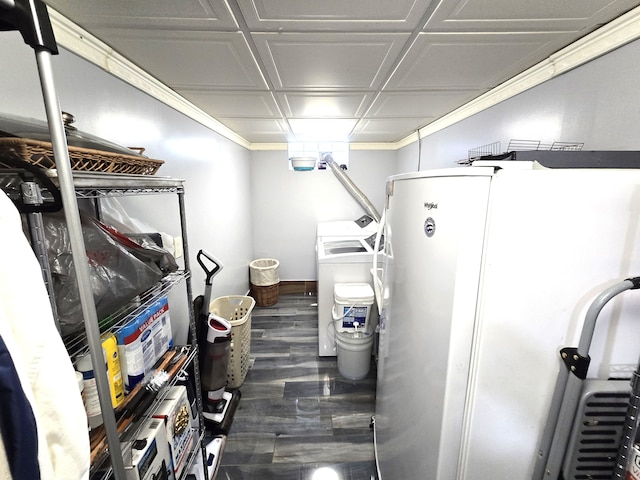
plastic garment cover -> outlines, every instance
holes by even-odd
[[[103,319],[125,305],[138,295],[150,288],[160,280],[166,272],[177,269],[177,265],[167,252],[155,248],[143,247],[84,213],[80,212],[81,221],[90,274],[91,287],[99,320]],[[71,334],[83,328],[83,317],[72,257],[68,231],[63,215],[58,213],[44,216],[45,235],[61,331],[63,336]],[[162,263],[165,273],[160,267],[158,263]]]

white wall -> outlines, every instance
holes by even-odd
[[[147,156],[167,161],[158,174],[186,178],[186,202],[194,291],[197,296],[203,291],[204,276],[194,259],[199,248],[207,249],[223,261],[225,268],[214,280],[213,295],[244,294],[248,287],[248,263],[252,258],[273,257],[281,261],[280,275],[283,280],[315,280],[315,227],[318,222],[357,218],[364,212],[330,172],[295,172],[288,170],[285,151],[248,151],[64,50],[53,58],[54,70],[62,109],[75,115],[80,129],[128,146],[145,146]],[[635,42],[432,135],[397,151],[352,151],[348,174],[379,210],[383,207],[386,177],[395,173],[453,166],[467,155],[468,149],[498,141],[505,147],[511,138],[585,142],[585,149],[640,149],[640,139],[635,132],[640,119],[639,95],[634,83],[640,74],[640,42]],[[0,112],[44,119],[41,91],[33,52],[16,32],[1,32]],[[173,219],[166,214],[174,208],[174,200],[152,197],[128,206],[134,216],[161,229],[173,229]]]
[[[511,139],[537,139],[547,144],[555,141],[584,142],[584,150],[640,150],[640,137],[637,132],[640,121],[640,94],[637,81],[640,76],[640,41],[635,41],[608,54],[456,124],[422,139],[422,154],[421,169],[455,166],[455,162],[467,158],[468,149],[500,141],[504,151]],[[404,161],[408,156],[400,151],[401,168],[409,170],[415,163]],[[402,150],[416,149],[411,145]]]
[[[213,279],[212,297],[246,293],[248,289],[248,264],[252,258],[271,257],[281,260],[280,276],[282,280],[316,280],[315,255],[315,230],[318,222],[359,218],[364,212],[331,172],[295,172],[288,170],[286,151],[248,151],[61,48],[60,54],[52,58],[54,76],[62,110],[75,114],[78,129],[126,146],[144,146],[146,156],[166,161],[157,174],[185,179],[185,199],[194,296],[204,292],[204,273],[195,260],[196,253],[202,248],[217,256],[224,265],[223,271]],[[45,114],[34,53],[16,32],[3,32],[0,55],[3,68],[0,72],[0,113],[45,120]],[[383,207],[386,177],[398,172],[395,151],[352,151],[348,175],[381,212]],[[177,236],[177,202],[175,196],[153,196],[119,199],[129,215],[159,230]],[[175,308],[175,331],[185,332],[186,320],[182,308]],[[174,305],[182,299],[174,294],[170,300]],[[182,342],[182,332],[176,340]]]
[[[287,151],[252,151],[251,179],[252,197],[252,217],[254,236],[254,253],[257,258],[277,258],[280,262],[279,272],[281,280],[313,280],[317,278],[315,260],[315,235],[317,223],[338,220],[354,220],[366,213],[330,171],[299,172],[288,170]],[[350,152],[350,163],[347,175],[368,198],[378,211],[383,211],[386,178],[397,172],[395,151],[356,151]]]
[[[253,256],[250,190],[250,156],[248,151],[65,50],[61,50],[60,55],[52,57],[54,76],[62,110],[75,114],[78,129],[126,146],[144,146],[146,156],[166,161],[157,174],[185,179],[185,200],[194,296],[204,293],[204,273],[195,260],[196,252],[202,248],[217,256],[224,264],[224,270],[214,279],[212,297],[233,294],[244,294],[248,289],[247,265]],[[16,115],[44,120],[45,114],[34,53],[16,32],[1,32],[0,37],[0,113]],[[155,228],[175,236],[179,234],[177,197],[152,195],[121,199],[129,214]],[[186,336],[186,309],[175,307],[172,317],[177,342],[183,343]],[[183,298],[175,294],[169,299],[173,306]]]
[[[421,145],[416,141],[401,149],[397,153],[397,165],[399,172],[406,173],[418,171],[421,169],[421,164],[423,157],[421,154]]]

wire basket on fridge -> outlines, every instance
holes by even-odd
[[[217,298],[210,303],[209,311],[229,321],[231,325],[231,348],[227,372],[227,387],[232,389],[241,387],[247,374],[250,364],[251,324],[251,314],[255,304],[255,300],[247,296],[225,296]]]

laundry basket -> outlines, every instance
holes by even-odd
[[[257,306],[263,307],[275,305],[278,301],[279,297],[279,272],[278,274],[279,260],[267,258],[252,260],[249,265],[250,269],[250,294],[256,301]]]
[[[232,389],[240,387],[244,381],[248,371],[250,363],[251,323],[251,313],[256,303],[253,298],[246,296],[225,296],[217,298],[210,303],[209,311],[229,321],[231,325],[231,349],[228,362],[227,375],[227,387]]]

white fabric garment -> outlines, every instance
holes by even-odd
[[[25,393],[31,404],[38,428],[38,458],[42,480],[62,480],[89,479],[90,450],[86,415],[76,379],[74,368],[54,323],[51,307],[39,264],[22,230],[20,215],[13,204],[0,189],[0,306],[0,333],[10,352]],[[0,444],[0,479],[9,478],[4,447]]]
[[[0,479],[12,479],[11,475],[6,457],[6,453],[4,449],[2,438],[0,436]]]

